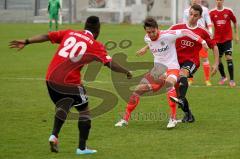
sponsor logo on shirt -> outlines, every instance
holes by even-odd
[[[155,48],[151,49],[151,52],[154,53],[160,53],[169,49],[169,48],[168,44],[166,47],[164,47],[156,49]]]
[[[186,40],[181,40],[181,43],[182,47],[193,47],[194,46],[194,42],[193,42]]]
[[[222,25],[226,24],[226,20],[218,20],[216,21],[217,25]]]

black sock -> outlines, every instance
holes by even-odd
[[[79,134],[79,148],[80,150],[84,150],[86,147],[86,142],[88,138],[91,126],[91,120],[87,119],[80,118],[78,122]]]
[[[64,123],[67,118],[67,115],[71,107],[73,100],[69,98],[65,98],[67,99],[63,99],[56,103],[56,112],[54,120],[54,124],[52,134],[56,136],[57,138],[58,136],[58,135]]]
[[[181,98],[185,98],[188,87],[188,81],[187,77],[182,77],[184,76],[180,77],[179,84],[179,93]]]
[[[63,124],[64,124],[64,121],[55,116],[53,129],[52,134],[58,138],[58,135],[61,129]]]
[[[234,73],[234,68],[232,58],[231,60],[227,60],[228,70],[230,76],[230,80],[233,80],[234,79],[234,75],[233,71]]]
[[[181,107],[184,112],[189,112],[190,111],[189,106],[188,100],[186,98],[182,98],[184,104],[183,107]]]
[[[224,67],[222,63],[223,62],[220,62],[218,68],[222,78],[223,76],[225,79],[226,76],[224,71]]]

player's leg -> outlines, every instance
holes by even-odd
[[[203,65],[203,69],[205,78],[205,82],[206,86],[211,86],[210,77],[210,65],[208,57],[208,53],[203,47],[199,53],[200,56],[202,60]]]
[[[179,75],[179,98],[171,98],[171,100],[179,104],[181,108],[185,114],[184,118],[181,120],[184,122],[194,122],[194,116],[193,116],[189,107],[188,100],[186,99],[186,95],[188,88],[188,82],[187,78],[195,73],[197,69],[194,63],[190,62],[191,61],[186,61],[186,62],[182,64],[181,69]]]
[[[229,84],[231,88],[232,87],[236,86],[236,83],[234,81],[234,68],[232,54],[232,43],[233,42],[229,41],[225,43],[224,42],[225,51],[226,49],[225,54],[226,60],[227,62],[228,70],[230,78]]]
[[[138,86],[137,86],[135,90],[130,97],[125,110],[125,115],[124,113],[123,119],[122,119],[114,125],[117,127],[121,127],[129,124],[128,123],[128,122],[131,116],[131,114],[135,109],[139,103],[140,99],[140,96],[147,92],[151,91],[151,88],[147,85],[149,84],[143,83],[142,80]]]
[[[90,112],[88,107],[88,103],[86,103],[82,105],[77,105],[79,106],[75,107],[79,112],[78,126],[79,132],[79,145],[76,151],[76,154],[80,155],[83,154],[92,154],[98,152],[95,150],[89,149],[86,144],[86,143],[88,139],[91,127],[91,123]]]
[[[223,44],[217,44],[219,51],[219,64],[218,68],[221,76],[221,78],[218,84],[223,85],[227,80],[226,75],[224,70],[224,66],[222,62],[222,57],[224,53],[224,48]]]
[[[51,84],[47,83],[47,86],[49,94],[52,100],[55,104],[56,106],[56,110],[54,118],[54,122],[52,132],[50,137],[49,138],[50,148],[52,152],[58,152],[58,136],[63,125],[67,117],[67,115],[74,101],[73,99],[68,97],[64,94],[60,93],[61,92],[55,91],[58,89],[56,85]]]
[[[73,102],[74,107],[78,110],[79,114],[78,122],[79,136],[79,145],[76,151],[76,154],[80,155],[83,154],[90,154],[98,152],[96,150],[88,149],[86,143],[88,139],[91,127],[91,120],[90,113],[88,105],[88,97],[86,96],[86,92],[83,86],[79,86],[78,89],[78,94],[74,95],[73,94],[74,104]]]
[[[230,79],[229,83],[230,87],[232,87],[236,86],[236,83],[234,81],[234,68],[232,56],[231,54],[233,53],[229,52],[225,53],[229,55],[226,55],[227,64],[228,68],[228,72],[229,72]]]
[[[175,119],[176,119],[176,103],[170,100],[170,97],[174,97],[177,98],[177,95],[175,87],[174,87],[177,81],[179,74],[179,70],[169,70],[167,73],[167,78],[165,84],[167,93],[167,97],[168,103],[171,109],[170,118]]]
[[[131,116],[131,114],[135,109],[139,103],[140,99],[140,96],[147,92],[153,91],[154,92],[158,90],[164,85],[165,81],[165,79],[161,77],[156,81],[150,73],[147,73],[136,88],[135,90],[130,97],[126,107],[125,113],[123,117],[119,122],[115,124],[115,126],[120,127],[128,124],[128,122]]]
[[[52,27],[53,15],[49,13],[49,31],[52,31]]]
[[[177,98],[177,94],[174,86],[175,86],[179,74],[179,70],[168,70],[167,74],[167,78],[165,83],[167,92],[167,98],[169,106],[171,110],[170,113],[170,117],[169,122],[167,126],[167,128],[171,128],[175,127],[177,123],[176,116],[176,103],[171,100],[170,97],[172,97]]]
[[[55,15],[54,19],[55,23],[55,29],[57,32],[58,28],[58,15]]]

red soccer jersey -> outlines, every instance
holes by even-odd
[[[200,66],[199,53],[202,47],[202,44],[198,42],[191,39],[191,38],[184,36],[186,37],[178,38],[176,41],[176,46],[179,64],[181,65],[182,64],[186,61],[190,61],[194,63],[195,63],[197,68]],[[194,33],[198,35],[204,40],[205,40],[210,48],[213,48],[216,44],[210,37],[210,35],[208,31],[204,28],[200,26],[196,26],[195,28],[190,28],[187,24],[181,23],[183,24],[178,24],[174,25],[169,29],[173,30],[182,29],[186,29],[190,30]]]
[[[112,60],[110,56],[108,56],[104,46],[99,42],[94,39],[92,33],[86,30],[85,31],[63,30],[62,31],[52,32],[49,33],[49,38],[52,43],[58,43],[59,46],[49,66],[47,71],[46,80],[49,81],[60,84],[80,84],[81,82],[80,76],[80,71],[83,66],[93,61],[99,61],[105,64]]]
[[[224,7],[223,10],[217,10],[217,8],[214,9],[210,11],[210,16],[212,21],[214,25],[215,30],[214,34],[214,38],[217,43],[223,43],[227,41],[232,40],[232,32],[231,21],[233,21],[233,23],[237,23],[236,17],[231,9],[227,8]]]

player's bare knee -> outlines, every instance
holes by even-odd
[[[230,52],[229,51],[227,55],[227,52],[225,56],[226,60],[232,60],[232,56]]]

